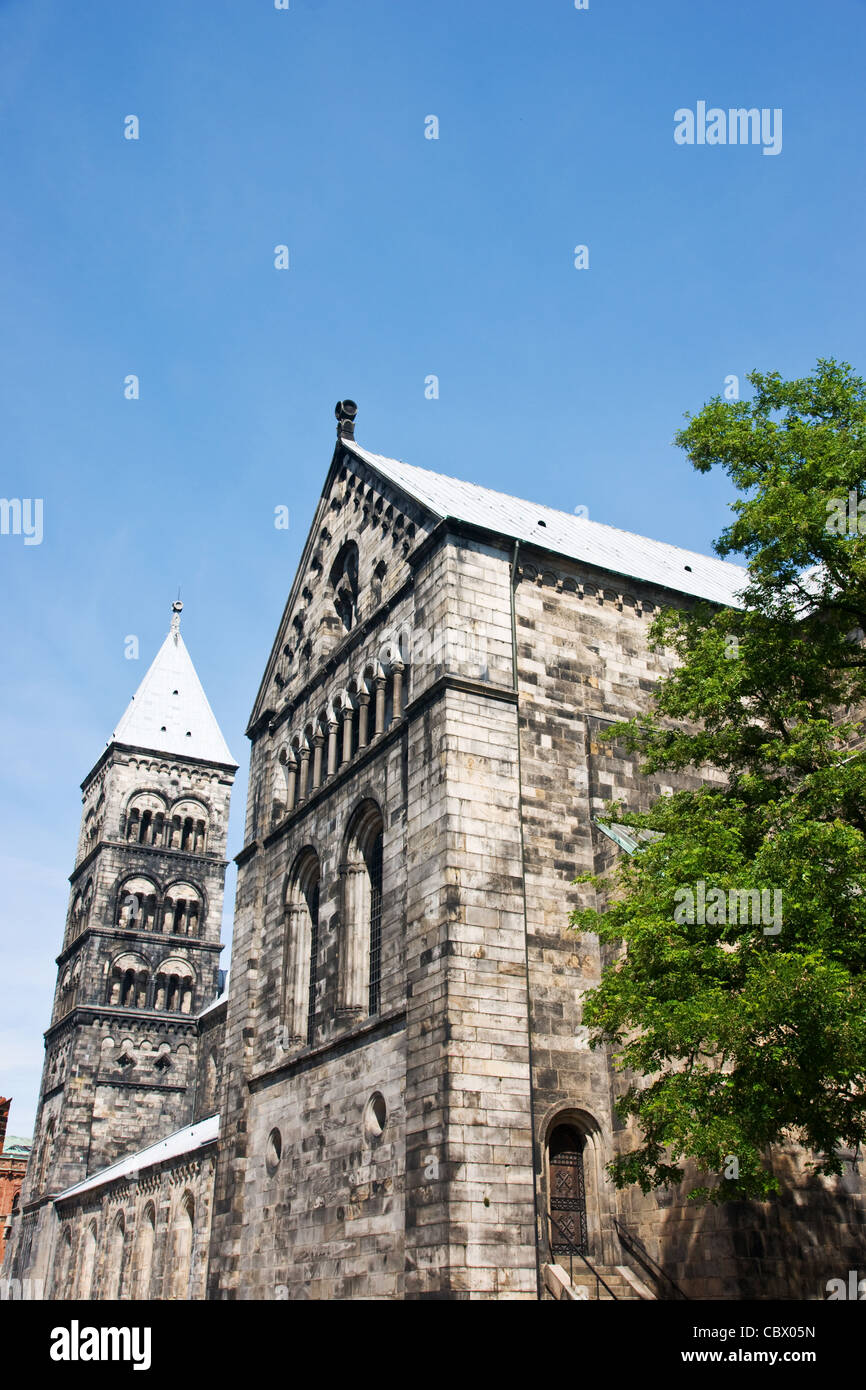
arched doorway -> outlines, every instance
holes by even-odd
[[[558,1124],[551,1133],[549,1143],[549,1193],[548,1198],[551,1252],[555,1255],[588,1255],[587,1207],[584,1162],[586,1143],[584,1135],[572,1124]]]

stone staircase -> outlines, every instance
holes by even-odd
[[[656,1301],[656,1294],[626,1265],[593,1265],[593,1272],[582,1261],[574,1260],[573,1274],[570,1279],[568,1268],[560,1263],[543,1265],[545,1297],[565,1301]]]

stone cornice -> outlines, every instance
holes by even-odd
[[[310,811],[316,809],[333,791],[341,786],[396,741],[411,721],[448,690],[471,694],[477,698],[490,699],[511,704],[517,704],[517,695],[513,688],[445,673],[409,702],[401,718],[340,768],[269,832],[246,845],[236,857],[235,862],[239,867],[254,856],[259,846],[269,849],[300,823]]]
[[[100,839],[95,845],[73,870],[69,877],[70,885],[83,876],[84,871],[93,861],[102,849],[115,849],[125,853],[142,852],[146,855],[164,855],[181,860],[189,861],[197,866],[204,865],[211,869],[226,869],[229,861],[215,854],[195,854],[189,851],[155,845],[145,845],[135,841]]]
[[[146,1025],[151,1032],[162,1024],[162,1032],[181,1032],[194,1037],[198,1030],[198,1015],[177,1015],[150,1009],[125,1009],[119,1006],[86,1004],[76,1006],[44,1032],[44,1038],[47,1046],[65,1025],[87,1025],[102,1021],[113,1022],[125,1022],[127,1026]]]
[[[54,960],[59,967],[64,964],[81,949],[82,945],[91,938],[109,939],[125,946],[128,942],[151,943],[158,941],[174,948],[183,948],[219,954],[224,950],[224,942],[212,942],[189,936],[157,932],[140,931],[132,929],[89,926],[70,942]]]
[[[239,765],[232,763],[224,763],[198,758],[192,758],[179,754],[171,754],[161,751],[111,741],[80,785],[82,792],[87,790],[95,777],[105,766],[114,751],[145,758],[164,765],[167,771],[174,766],[180,766],[207,771],[211,770],[224,774],[222,779],[232,784]]]

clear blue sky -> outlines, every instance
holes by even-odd
[[[371,449],[569,510],[584,503],[592,518],[703,550],[726,523],[726,480],[696,476],[670,441],[684,414],[754,367],[800,376],[823,354],[866,368],[862,339],[866,10],[863,0],[732,0],[723,4],[598,0],[577,12],[571,0],[366,0],[295,0],[282,12],[270,0],[0,1],[0,138],[3,152],[0,496],[44,499],[43,544],[2,535],[2,983],[0,1093],[14,1095],[10,1132],[28,1133],[33,1116],[80,813],[78,784],[95,761],[168,627],[170,603],[182,585],[185,638],[233,753],[240,763],[229,852],[240,848],[247,754],[243,730],[333,448],[333,402],[346,395],[359,401],[358,440]],[[674,144],[674,110],[698,103],[783,109],[783,151]],[[276,505],[291,507],[290,531],[274,530]],[[141,660],[124,660],[126,635],[140,637]],[[139,116],[140,140],[123,139],[124,117]],[[124,399],[124,377],[140,376],[140,400]],[[275,245],[289,245],[290,270],[274,269]],[[589,270],[573,268],[576,244],[590,247]],[[424,399],[427,375],[440,377],[440,399]],[[439,117],[440,140],[424,139],[426,116]]]

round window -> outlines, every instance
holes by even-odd
[[[366,1104],[364,1114],[364,1130],[366,1137],[370,1140],[378,1139],[383,1133],[387,1119],[387,1107],[384,1098],[380,1092],[374,1092]]]
[[[271,1132],[268,1139],[266,1151],[266,1167],[269,1173],[273,1174],[279,1165],[281,1157],[282,1145],[281,1135],[279,1129],[275,1128]]]

